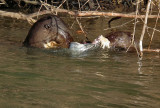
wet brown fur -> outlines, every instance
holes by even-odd
[[[131,51],[134,50],[135,50],[135,49],[134,45],[131,45],[132,41],[132,37],[131,32],[117,31],[116,32],[112,32],[108,34],[105,36],[110,42],[111,49],[115,49],[116,48],[126,50],[128,49],[129,46]]]

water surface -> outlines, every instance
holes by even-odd
[[[143,59],[139,60],[136,53],[132,53],[104,51],[99,51],[99,50],[88,53],[81,56],[73,56],[65,52],[61,51],[57,52],[49,50],[44,50],[33,48],[26,48],[21,46],[21,44],[25,38],[30,27],[31,26],[23,21],[19,21],[11,19],[7,19],[1,18],[0,21],[1,25],[0,26],[0,50],[0,107],[5,108],[75,108],[159,108],[160,104],[160,57],[159,53],[145,53]],[[106,28],[106,21],[101,19],[96,19],[89,23],[87,20],[85,29],[88,33],[89,38],[92,39],[101,34],[104,34],[110,31],[104,31],[104,28]],[[160,35],[156,31],[156,35],[152,47],[160,48],[159,44],[160,40],[158,37]],[[125,28],[126,31],[132,31],[132,24]],[[126,22],[126,18],[117,22],[119,24]],[[80,39],[79,35],[77,33],[77,40]],[[112,25],[116,25],[115,21]]]

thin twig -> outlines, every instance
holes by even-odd
[[[85,33],[81,24],[78,19],[77,17],[76,20],[80,28],[84,34],[85,34]]]
[[[132,37],[132,41],[130,45],[126,51],[127,53],[129,49],[134,43],[134,46],[136,50],[138,56],[139,58],[139,50],[138,52],[137,47],[135,41],[135,37],[136,27],[137,21],[137,17],[139,10],[138,12],[139,6],[139,0],[137,0],[136,5],[136,15],[135,19],[133,32]]]
[[[64,1],[56,8],[59,9],[66,1],[67,0],[62,0]]]
[[[69,11],[69,6],[68,1],[66,1],[67,8]]]
[[[125,23],[124,23],[121,25],[116,26],[109,28],[103,30],[108,30],[121,27],[125,26],[125,25],[134,21],[134,19],[133,19],[129,21]]]
[[[152,29],[158,32],[160,32],[160,30],[150,27],[147,26],[147,28]]]
[[[150,37],[150,42],[148,48],[149,50],[152,42],[152,41],[155,31],[156,25],[157,27],[158,18],[160,14],[160,10],[159,8],[159,12],[157,16],[157,17],[154,28],[152,34],[151,39]]]
[[[86,39],[88,40],[88,39],[84,30],[81,24],[78,19],[77,17],[76,20],[81,30],[84,34]]]
[[[96,9],[97,11],[99,7],[101,11],[102,9],[98,1],[99,0],[96,0],[96,1],[98,5],[97,9]]]
[[[87,0],[81,7],[79,10],[80,10],[90,1],[88,0]]]
[[[79,11],[81,11],[80,7],[81,5],[80,6],[80,1],[78,0]]]
[[[43,6],[43,4],[41,0],[40,3],[41,1],[41,5],[38,11],[37,15],[37,19],[38,19],[38,15],[40,11]]]

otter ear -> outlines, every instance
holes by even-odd
[[[51,25],[50,24],[46,24],[45,23],[44,28],[49,29],[51,28]]]

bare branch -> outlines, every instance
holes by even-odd
[[[64,9],[58,9],[54,7],[53,6],[51,10],[45,10],[41,11],[26,15],[21,13],[11,12],[4,11],[0,10],[0,16],[10,17],[19,19],[26,20],[26,19],[36,17],[38,15],[51,14],[54,12],[61,13],[66,13],[73,16],[80,17],[96,16],[117,16],[122,17],[133,18],[138,17],[136,18],[145,18],[145,15],[137,15],[137,16],[133,13],[129,14],[116,13],[110,12],[106,12],[90,11],[72,11]],[[157,17],[157,15],[148,15],[148,18],[160,18],[160,16]]]
[[[145,17],[145,21],[143,27],[142,32],[139,43],[140,53],[141,58],[143,55],[143,51],[142,53],[143,49],[143,40],[145,32],[147,26],[148,16],[151,2],[151,0],[149,0],[148,3]]]
[[[21,1],[24,1],[26,3],[36,5],[41,5],[41,3],[37,1],[24,0]]]

